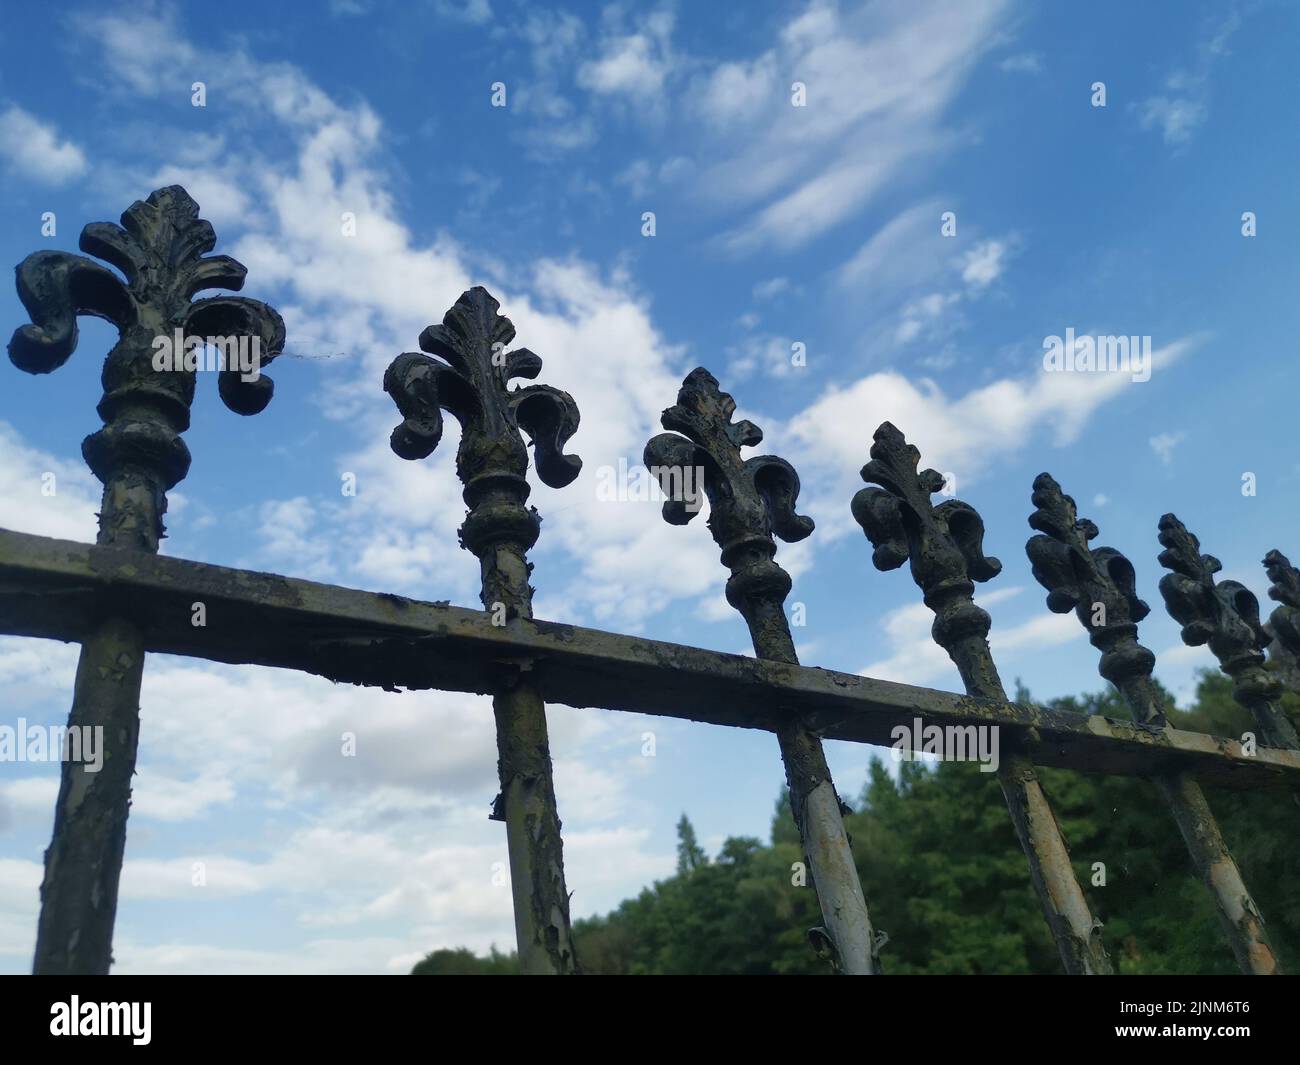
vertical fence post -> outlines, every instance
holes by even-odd
[[[1088,543],[1099,535],[1095,523],[1078,519],[1076,504],[1046,472],[1034,479],[1032,501],[1036,509],[1028,522],[1038,533],[1026,545],[1034,576],[1048,592],[1048,608],[1060,614],[1073,610],[1089,634],[1090,641],[1101,653],[1098,672],[1118,689],[1138,723],[1151,728],[1165,728],[1165,713],[1151,678],[1156,656],[1137,641],[1137,623],[1149,614],[1149,606],[1136,596],[1134,568],[1126,557],[1111,547],[1091,548]],[[1260,915],[1197,781],[1183,772],[1153,779],[1180,830],[1192,862],[1214,901],[1223,930],[1242,972],[1259,975],[1277,975],[1280,970]]]
[[[704,471],[702,486],[710,501],[709,527],[730,575],[726,587],[727,600],[745,618],[758,658],[798,664],[783,606],[792,584],[788,573],[773,560],[776,549],[773,532],[788,542],[804,539],[813,530],[812,520],[794,513],[800,482],[791,464],[773,455],[741,459],[740,447],[757,445],[763,437],[760,429],[749,421],[731,422],[736,404],[707,370],[698,367],[686,377],[674,405],[663,412],[662,425],[671,432],[655,436],[645,447],[644,460],[668,494],[662,513],[671,524],[685,524],[699,511],[699,484],[688,480],[696,469]],[[777,731],[789,787],[792,811],[809,863],[837,972],[867,976],[878,971],[869,916],[842,816],[842,804],[836,791],[819,737],[791,717]],[[696,494],[687,500],[692,483]]]
[[[121,216],[121,226],[93,222],[82,229],[80,248],[118,267],[126,281],[87,257],[47,250],[30,255],[17,268],[18,293],[34,324],[18,328],[9,344],[10,359],[23,371],[47,374],[64,363],[78,344],[77,315],[101,316],[117,326],[121,338],[105,359],[100,415],[105,426],[84,440],[83,457],[104,486],[97,541],[100,545],[156,553],[162,536],[167,492],[187,474],[191,459],[181,434],[188,427],[197,371],[185,363],[184,337],[252,338],[257,366],[268,364],[282,349],[285,329],[277,312],[257,301],[225,295],[193,301],[196,291],[215,288],[240,290],[247,270],[228,256],[204,257],[215,245],[215,233],[184,189],[171,185],[134,204]],[[81,646],[69,731],[103,728],[104,760],[98,773],[64,758],[51,845],[46,852],[34,970],[38,973],[107,974],[137,747],[144,644],[123,602],[104,602],[101,616]],[[274,386],[268,377],[240,374],[251,366],[242,363],[219,372],[219,391],[227,406],[239,414],[256,414],[269,403]],[[158,370],[159,339],[167,341],[174,361]],[[247,343],[222,349],[251,359]]]
[[[912,574],[935,618],[931,634],[956,664],[968,695],[1005,701],[1007,697],[990,652],[987,637],[992,619],[973,601],[974,581],[987,581],[1001,571],[1000,561],[983,555],[983,521],[971,506],[952,499],[933,507],[930,497],[944,486],[944,477],[935,470],[918,471],[920,454],[889,421],[877,428],[869,462],[862,469],[863,480],[883,487],[861,489],[852,501],[852,513],[874,546],[873,562],[881,570],[895,569],[910,560]],[[1083,975],[1111,974],[1112,968],[1101,938],[1101,923],[1094,918],[1071,865],[1066,842],[1030,758],[1016,748],[1013,737],[1009,753],[1000,760],[997,774],[1016,832],[1029,863],[1033,885],[1067,973]]]
[[[456,463],[468,512],[460,531],[462,545],[481,560],[483,605],[499,625],[532,617],[531,565],[525,557],[539,535],[541,518],[528,506],[528,456],[520,429],[533,440],[538,476],[552,488],[570,484],[581,470],[581,459],[563,453],[564,444],[578,428],[579,411],[569,394],[545,385],[508,389],[512,378],[535,378],[541,370],[541,358],[525,348],[506,351],[516,332],[510,320],[498,313],[499,304],[483,287],[464,292],[439,325],[430,326],[420,335],[420,348],[445,362],[417,353],[400,354],[386,371],[384,385],[405,419],[392,434],[392,449],[405,460],[428,457],[442,438],[442,409],[454,415],[463,426]],[[493,699],[498,745],[500,790],[492,817],[506,823],[519,960],[524,974],[573,974],[578,971],[563,869],[561,826],[556,805],[544,702],[523,671],[502,663],[501,684]]]
[[[1165,549],[1158,557],[1161,564],[1172,571],[1161,579],[1159,587],[1169,614],[1180,623],[1183,642],[1192,646],[1207,644],[1218,661],[1223,672],[1232,678],[1234,699],[1253,715],[1265,746],[1295,749],[1300,746],[1296,730],[1277,704],[1283,690],[1280,681],[1265,668],[1263,650],[1271,640],[1260,625],[1258,599],[1237,581],[1215,581],[1214,574],[1221,570],[1221,562],[1212,556],[1200,554],[1200,543],[1173,514],[1165,514],[1159,521],[1159,541]]]

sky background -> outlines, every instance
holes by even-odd
[[[226,410],[202,373],[188,439],[194,467],[171,497],[165,554],[477,606],[478,565],[455,539],[464,510],[454,472],[456,422],[430,460],[404,463],[387,448],[398,414],[380,387],[384,368],[472,284],[486,284],[544,364],[540,381],[570,391],[581,409],[581,478],[558,492],[533,482],[544,525],[533,558],[537,616],[749,654],[747,630],[722,597],[726,574],[702,520],[673,529],[650,503],[598,501],[597,469],[639,459],[688,370],[706,365],[804,481],[800,509],[818,522],[811,539],[779,550],[807,619],[794,633],[804,663],[949,689],[959,687],[907,572],[879,573],[848,509],[877,424],[891,419],[982,515],[1004,573],[980,590],[1002,675],[1042,699],[1100,689],[1095,654],[1074,617],[1050,615],[1023,553],[1033,476],[1048,469],[1135,566],[1158,677],[1185,701],[1209,652],[1185,647],[1159,602],[1156,521],[1171,510],[1266,604],[1265,551],[1298,552],[1294,434],[1297,198],[1296,51],[1300,9],[1290,3],[1095,3],[527,4],[510,0],[288,4],[9,4],[0,32],[0,262],[44,248],[75,250],[79,231],[166,184],[184,183],[249,277],[244,291],[281,311],[289,336],[270,407],[246,421]],[[115,942],[117,972],[403,972],[434,947],[513,945],[503,826],[486,819],[497,786],[490,700],[455,694],[374,692],[287,673],[151,655],[145,669],[140,750]],[[773,736],[556,706],[548,712],[574,917],[603,912],[674,869],[674,822],[686,811],[710,852],[728,835],[766,836],[784,776]],[[85,318],[78,352],[51,378],[0,366],[0,527],[91,541],[100,488],[81,462],[113,329]],[[0,971],[28,971],[59,766],[0,764]],[[65,721],[77,648],[0,637],[1,723]],[[1074,332],[1152,337],[1152,377],[1044,373],[1043,340]],[[827,751],[841,794],[854,801],[879,750],[831,742]],[[28,320],[11,287],[0,292],[0,333]],[[342,732],[357,734],[357,757],[340,756]],[[191,106],[192,82],[206,83],[206,107]],[[505,83],[507,107],[491,107],[493,82]],[[806,84],[806,107],[791,106],[792,82]],[[1242,236],[1244,211],[1256,213],[1258,236]]]

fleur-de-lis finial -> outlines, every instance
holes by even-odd
[[[199,290],[218,288],[240,290],[247,270],[228,255],[207,256],[217,241],[211,225],[198,216],[198,206],[181,186],[168,186],[133,204],[121,215],[121,224],[91,223],[81,231],[80,249],[119,268],[125,280],[88,257],[60,251],[41,251],[28,256],[17,268],[17,292],[33,323],[16,329],[8,348],[12,363],[28,373],[48,373],[65,363],[78,343],[77,315],[93,315],[117,326],[120,339],[106,358],[103,373],[104,394],[98,408],[106,427],[85,440],[82,451],[93,472],[108,486],[121,472],[143,472],[151,482],[145,495],[107,492],[101,520],[101,542],[137,541],[137,545],[156,550],[166,491],[187,474],[191,455],[179,434],[188,428],[197,371],[185,368],[180,350],[170,368],[155,369],[158,340],[192,336],[254,339],[260,348],[257,376],[228,365],[218,376],[219,394],[230,409],[241,414],[260,413],[272,397],[273,382],[259,371],[282,351],[285,326],[276,311],[260,301],[226,295],[193,300]]]
[[[879,570],[894,570],[910,559],[912,576],[935,615],[933,638],[950,653],[972,693],[991,698],[1005,697],[985,642],[991,622],[988,614],[973,602],[974,581],[985,582],[1001,572],[1001,562],[983,553],[984,525],[976,509],[954,498],[933,506],[930,497],[944,487],[945,477],[933,468],[918,472],[920,453],[893,424],[884,421],[875,432],[870,461],[860,470],[863,480],[882,487],[861,488],[851,501],[852,514],[874,546],[873,561]]]
[[[764,437],[759,427],[746,420],[733,422],[736,404],[707,369],[697,367],[684,379],[675,405],[662,412],[662,426],[673,431],[652,437],[643,453],[647,467],[659,471],[661,484],[687,483],[687,477],[673,477],[669,471],[699,470],[710,505],[708,526],[732,575],[727,584],[727,600],[749,620],[761,603],[780,605],[791,588],[790,578],[773,560],[776,548],[774,535],[790,543],[805,539],[814,529],[814,521],[795,512],[800,486],[797,473],[785,459],[770,455],[741,458],[741,447],[758,445]],[[681,498],[669,498],[663,505],[663,518],[673,524],[688,523],[698,511]]]
[[[1300,656],[1300,572],[1292,565],[1287,557],[1275,549],[1268,552],[1263,561],[1267,574],[1270,579],[1269,597],[1280,604],[1270,615],[1270,625],[1277,640],[1291,656]]]
[[[548,385],[509,388],[511,379],[538,377],[542,360],[529,349],[505,350],[516,334],[512,321],[499,313],[499,302],[480,286],[464,292],[439,324],[427,327],[418,338],[422,353],[399,354],[384,375],[384,387],[405,419],[392,432],[391,447],[400,458],[417,459],[430,455],[442,438],[442,410],[456,417],[463,427],[456,462],[469,512],[461,531],[463,545],[481,558],[504,539],[522,556],[536,541],[541,523],[535,509],[523,507],[531,491],[527,482],[528,454],[520,430],[533,440],[537,474],[550,487],[564,487],[580,473],[581,459],[562,450],[579,425],[579,412],[570,394]],[[525,583],[513,572],[496,574],[484,593],[484,604],[505,603],[510,616],[532,616]]]
[[[1243,585],[1234,580],[1216,581],[1214,575],[1223,568],[1217,558],[1201,553],[1199,541],[1174,514],[1165,514],[1159,521],[1160,563],[1172,572],[1162,578],[1159,586],[1169,614],[1182,625],[1182,639],[1190,646],[1207,645],[1219,662],[1222,670],[1234,680],[1234,697],[1255,716],[1265,745],[1279,747],[1298,747],[1296,730],[1274,704],[1282,692],[1279,680],[1264,668],[1264,649],[1271,640],[1260,623],[1258,599]]]
[[[399,456],[410,459],[426,457],[435,449],[442,435],[442,409],[458,418],[464,432],[458,454],[458,469],[465,482],[489,472],[508,472],[522,476],[528,466],[519,429],[527,433],[534,443],[539,477],[551,487],[562,487],[574,481],[582,467],[579,457],[563,454],[563,445],[578,429],[579,413],[571,396],[549,385],[509,389],[509,382],[516,378],[535,379],[541,371],[542,360],[527,348],[505,351],[516,334],[511,320],[499,313],[499,302],[482,286],[465,291],[439,324],[427,327],[418,339],[421,350],[444,359],[442,363],[416,352],[399,355],[385,375],[385,387],[406,419],[393,432],[392,447]]]
[[[1047,607],[1055,613],[1074,611],[1094,647],[1102,652],[1098,672],[1122,691],[1139,722],[1152,726],[1164,725],[1164,710],[1150,679],[1156,661],[1153,653],[1136,641],[1137,623],[1148,615],[1151,608],[1136,595],[1136,574],[1130,561],[1115,548],[1089,546],[1099,533],[1093,521],[1078,518],[1076,503],[1048,473],[1042,473],[1034,480],[1031,501],[1037,509],[1029,517],[1029,525],[1039,532],[1025,544],[1034,577],[1048,591]]]

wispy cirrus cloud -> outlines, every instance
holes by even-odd
[[[737,252],[769,247],[788,250],[805,244],[863,208],[908,161],[939,152],[945,139],[940,123],[976,64],[995,43],[1008,6],[1002,0],[979,0],[963,4],[878,4],[850,10],[818,1],[784,26],[774,46],[752,59],[725,63],[700,78],[695,90],[698,112],[716,131],[711,153],[719,160],[703,171],[699,188],[718,205],[745,211],[720,238],[722,246]],[[806,106],[793,106],[793,83],[806,85]]]

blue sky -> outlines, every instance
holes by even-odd
[[[725,575],[703,522],[669,528],[653,504],[599,502],[597,468],[635,462],[690,368],[707,365],[803,479],[802,509],[819,523],[809,541],[780,548],[808,622],[794,632],[805,663],[952,689],[958,678],[928,637],[929,616],[906,573],[878,573],[848,509],[876,424],[890,418],[981,514],[1004,573],[982,589],[1001,672],[1043,699],[1100,688],[1095,657],[1074,617],[1049,615],[1023,553],[1033,475],[1049,469],[1136,567],[1140,593],[1155,607],[1140,636],[1158,655],[1157,676],[1185,699],[1209,653],[1183,647],[1157,595],[1156,520],[1171,510],[1265,603],[1264,552],[1291,551],[1300,463],[1279,440],[1295,408],[1295,303],[1289,257],[1300,223],[1293,91],[1297,9],[1284,3],[1012,3],[658,5],[339,0],[330,5],[13,5],[0,32],[0,259],[15,264],[38,248],[73,249],[83,223],[109,219],[159,185],[184,183],[249,276],[245,292],[280,309],[290,334],[271,407],[248,421],[227,412],[202,378],[189,434],[193,471],[172,495],[167,554],[476,605],[478,565],[455,541],[463,510],[453,466],[456,424],[430,461],[404,464],[386,446],[397,413],[381,390],[382,370],[472,284],[487,284],[545,366],[540,380],[572,392],[582,411],[583,476],[565,490],[533,489],[545,522],[534,556],[539,616],[748,654],[746,629],[721,597]],[[118,920],[117,971],[403,971],[432,947],[511,945],[509,888],[492,882],[505,837],[486,817],[496,784],[490,703],[463,695],[375,693],[278,672],[154,656],[146,666],[140,758]],[[601,912],[673,869],[674,821],[686,810],[711,850],[728,834],[765,835],[783,775],[773,737],[557,706],[549,712],[574,914]],[[79,351],[51,378],[4,370],[0,526],[90,541],[99,489],[79,458],[80,437],[93,430],[108,326],[84,320]],[[0,970],[28,969],[58,766],[5,764],[0,780]],[[0,638],[8,715],[53,723],[66,717],[76,648]],[[1044,373],[1043,340],[1074,332],[1152,337],[1152,376]],[[846,799],[862,787],[871,750],[831,743],[828,755]],[[6,331],[27,321],[12,289],[0,293]],[[357,758],[340,757],[341,732],[357,733]],[[41,496],[42,473],[57,474],[57,496]],[[192,82],[206,83],[206,107],[191,106]],[[493,82],[505,83],[506,107],[491,107]]]

